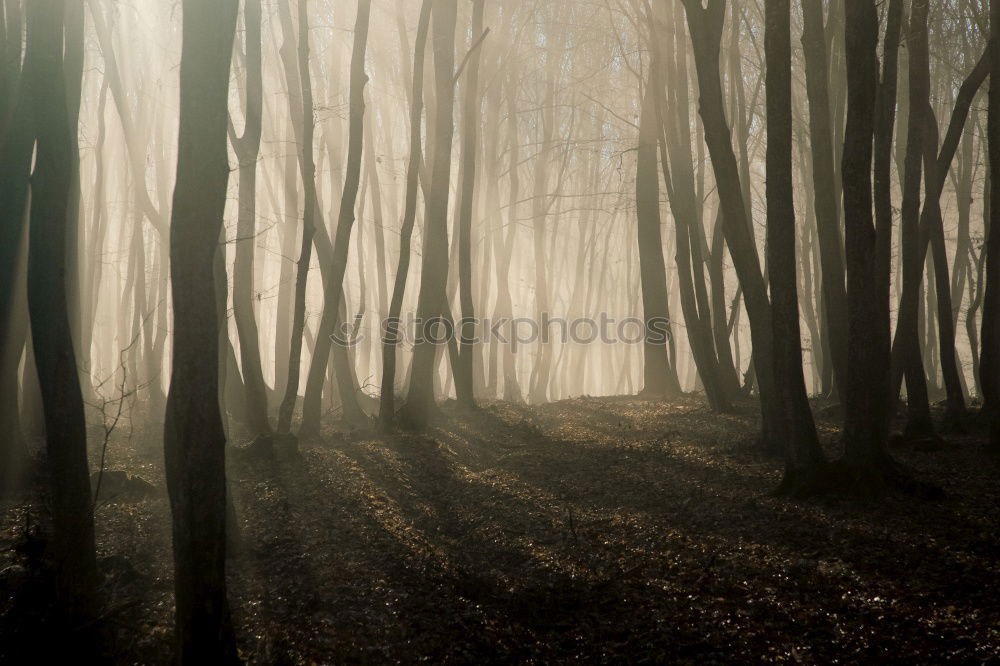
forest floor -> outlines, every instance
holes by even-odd
[[[754,449],[755,409],[749,402],[734,414],[711,414],[697,398],[662,403],[635,398],[580,398],[532,408],[498,403],[468,414],[450,407],[427,435],[382,437],[372,432],[329,430],[321,440],[301,443],[299,456],[273,461],[232,452],[229,474],[242,535],[240,548],[230,563],[230,599],[242,657],[251,663],[448,663],[597,661],[734,663],[749,661],[907,663],[1000,661],[999,462],[975,436],[949,436],[944,446],[896,448],[895,455],[919,476],[946,491],[939,502],[896,495],[864,504],[843,497],[796,501],[770,496],[780,479],[781,462]],[[107,451],[107,469],[136,473],[155,488],[108,475],[96,513],[99,556],[107,576],[109,652],[120,663],[166,663],[171,652],[172,591],[169,521],[160,450],[114,440]],[[5,506],[0,529],[0,638],[0,661],[16,658],[33,612],[29,584],[10,575],[30,553],[30,503]],[[820,417],[821,434],[831,456],[837,452],[837,421]]]

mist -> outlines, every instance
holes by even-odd
[[[115,663],[295,663],[832,660],[996,659],[995,606],[978,592],[998,583],[988,552],[997,492],[991,470],[1000,442],[1000,236],[989,231],[1000,210],[1000,91],[989,84],[1000,58],[990,30],[1000,15],[988,2],[910,0],[402,0],[0,0],[0,658],[14,662],[86,654]]]

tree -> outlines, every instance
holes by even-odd
[[[166,471],[172,516],[175,579],[177,659],[182,663],[238,663],[226,592],[226,505],[225,438],[218,400],[219,345],[213,270],[225,205],[229,168],[226,140],[229,78],[237,15],[238,0],[183,0],[178,159],[170,231],[170,252],[173,306],[173,360],[164,431]]]
[[[900,220],[901,230],[903,285],[892,355],[898,373],[903,372],[906,376],[908,417],[905,434],[911,438],[934,437],[934,428],[931,420],[925,373],[920,351],[920,337],[918,331],[918,314],[925,253],[920,250],[925,248],[921,242],[919,220],[922,165],[924,160],[925,116],[929,108],[929,68],[927,44],[927,0],[913,0],[907,42],[909,49],[909,110]]]
[[[350,246],[351,233],[356,218],[355,211],[360,181],[364,139],[364,118],[365,112],[364,91],[368,78],[364,70],[371,6],[371,0],[359,0],[354,33],[354,43],[351,63],[349,103],[349,142],[344,186],[333,248],[332,262],[329,275],[325,276],[325,291],[327,295],[320,332],[331,331],[343,338],[343,331],[337,331],[334,323],[339,317]],[[322,384],[327,364],[330,347],[333,342],[328,335],[321,334],[316,342],[307,382],[315,388],[306,395],[318,395],[317,384]],[[319,427],[317,410],[306,409],[303,416],[302,431],[309,434],[315,434]],[[353,386],[344,372],[336,372],[342,400],[347,396],[353,395]]]
[[[484,29],[484,0],[474,0],[471,33],[475,39],[467,61],[467,72],[462,109],[462,131],[461,194],[458,220],[459,248],[458,264],[461,318],[458,325],[459,341],[458,363],[454,370],[456,391],[459,402],[466,406],[475,406],[473,371],[474,356],[476,346],[473,341],[476,334],[472,268],[472,230],[477,162],[478,126],[480,119],[479,79],[482,50],[480,46],[487,33]]]
[[[247,423],[255,436],[270,433],[267,396],[260,356],[259,334],[254,308],[254,254],[256,243],[257,196],[256,191],[258,162],[262,133],[263,91],[262,72],[261,8],[260,0],[245,0],[243,13],[245,32],[246,66],[246,100],[244,132],[238,137],[230,124],[230,138],[239,163],[239,208],[233,280],[233,312],[240,343],[240,366],[244,382]]]
[[[432,5],[432,0],[423,0],[420,11],[413,58],[412,90],[409,112],[409,155],[407,163],[404,208],[400,244],[400,249],[383,343],[383,368],[380,398],[380,422],[384,428],[395,423],[395,375],[398,338],[398,327],[410,264],[412,232],[415,224],[420,167],[422,159],[421,124],[424,103],[423,96],[426,43],[428,35]]]
[[[821,0],[802,0],[803,25],[802,40],[809,111],[809,126],[815,211],[821,263],[823,304],[835,386],[842,402],[847,370],[847,311],[841,236],[834,167],[833,130],[831,121],[826,38]]]
[[[725,0],[709,0],[707,7],[703,7],[698,0],[683,0],[694,50],[699,86],[699,112],[704,123],[705,137],[716,178],[724,233],[743,294],[750,323],[754,357],[753,363],[760,395],[762,418],[762,443],[767,449],[780,446],[774,430],[782,408],[777,398],[772,359],[772,338],[770,305],[751,226],[751,218],[743,197],[740,172],[733,149],[725,114],[719,65],[719,52],[725,13]]]
[[[420,288],[417,308],[418,338],[415,342],[408,396],[400,418],[404,425],[417,431],[426,427],[434,401],[433,377],[437,347],[429,335],[432,327],[443,320],[447,308],[446,285],[448,270],[448,239],[447,218],[450,190],[451,156],[454,133],[453,113],[454,103],[455,32],[457,20],[457,5],[449,0],[434,0],[431,41],[434,58],[435,86],[434,141],[429,191],[425,202],[423,250]]]
[[[767,246],[773,337],[774,380],[783,409],[776,433],[784,444],[786,469],[780,490],[794,494],[807,489],[815,480],[825,461],[821,450],[806,391],[802,363],[796,271],[795,214],[793,201],[790,0],[765,0],[765,40],[767,127],[768,136],[766,158]]]
[[[86,444],[86,422],[68,311],[67,254],[77,250],[67,242],[72,184],[72,156],[76,149],[71,131],[63,60],[64,18],[67,9],[64,0],[40,0],[27,6],[27,45],[14,131],[27,131],[18,139],[11,135],[12,158],[15,162],[34,146],[35,163],[30,182],[29,245],[27,288],[33,347],[43,405],[53,533],[53,554],[57,593],[67,615],[78,621],[92,610],[97,583],[93,514]],[[17,174],[14,212],[20,217],[25,194],[23,175]]]
[[[845,0],[845,48],[847,72],[847,113],[842,164],[848,311],[848,366],[843,435],[845,445],[843,461],[858,492],[878,495],[899,472],[887,450],[890,412],[889,237],[891,230],[891,203],[888,171],[895,100],[895,68],[901,10],[898,0],[891,2],[887,16],[885,59],[881,87],[878,82],[877,44],[879,31],[877,11],[873,0]],[[876,155],[873,187],[873,145]]]
[[[675,368],[670,367],[667,351],[668,339],[663,330],[669,321],[667,308],[668,298],[661,229],[658,158],[657,153],[659,132],[657,110],[658,80],[651,66],[642,99],[637,150],[635,188],[637,225],[636,229],[643,310],[647,331],[643,347],[643,394],[655,396],[680,394],[680,387]]]
[[[989,40],[990,78],[988,97],[987,139],[990,176],[988,194],[989,210],[985,252],[985,292],[982,309],[982,351],[980,359],[980,375],[984,398],[982,410],[988,421],[990,444],[994,450],[1000,449],[1000,176],[1000,71],[1000,2],[990,2],[990,21],[991,31]]]

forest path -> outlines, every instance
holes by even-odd
[[[936,451],[898,450],[896,454],[920,476],[945,488],[948,497],[937,503],[892,496],[868,507],[838,497],[800,503],[769,496],[780,479],[781,463],[754,450],[756,406],[746,402],[735,414],[712,414],[697,397],[661,402],[624,397],[576,399],[535,407],[495,403],[468,414],[451,405],[425,436],[380,436],[373,432],[328,430],[322,440],[301,443],[301,458],[279,462],[232,456],[229,473],[242,533],[242,547],[230,563],[231,603],[243,657],[254,663],[611,661],[741,662],[749,660],[905,662],[980,661],[1000,656],[1000,568],[997,557],[997,463],[973,437],[957,438]],[[113,602],[132,604],[113,618],[120,640],[112,648],[127,661],[159,664],[170,650],[172,586],[166,498],[161,494],[137,501],[104,501],[97,510],[98,540]],[[154,447],[136,448],[114,441],[108,455],[109,469],[130,469],[163,488],[161,454]],[[4,537],[16,533],[24,508],[4,512]],[[836,424],[820,421],[830,453],[835,453]]]

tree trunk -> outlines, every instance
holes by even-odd
[[[460,172],[461,188],[457,231],[459,238],[458,267],[461,316],[459,324],[459,350],[457,367],[454,369],[457,401],[466,407],[475,406],[473,362],[475,351],[476,321],[473,295],[472,254],[472,228],[475,199],[475,187],[477,160],[478,126],[480,122],[479,76],[482,50],[481,41],[486,35],[484,31],[484,0],[474,0],[471,31],[473,51],[468,61],[462,113],[462,160]]]
[[[258,327],[254,309],[254,256],[256,244],[256,193],[257,167],[262,131],[263,89],[262,76],[261,11],[260,0],[245,0],[243,11],[246,49],[246,106],[244,131],[240,137],[232,136],[232,142],[239,164],[239,207],[233,281],[233,313],[240,344],[240,364],[244,384],[247,422],[252,435],[264,435],[271,431],[268,415],[267,392],[261,363]]]
[[[666,312],[668,298],[661,232],[659,185],[657,153],[658,139],[656,97],[659,93],[651,72],[642,101],[637,151],[635,192],[637,215],[637,237],[641,291],[646,333],[643,344],[643,387],[640,394],[651,396],[677,396],[680,392],[680,387],[669,365],[667,351],[669,321]]]
[[[432,159],[430,190],[426,198],[421,278],[417,310],[418,331],[415,343],[407,402],[402,411],[401,420],[406,427],[418,431],[426,428],[434,402],[434,362],[438,346],[424,332],[431,333],[430,329],[447,314],[446,289],[449,262],[447,217],[449,204],[453,138],[454,134],[453,113],[454,107],[455,31],[457,19],[457,5],[449,0],[434,0],[432,42],[435,70],[434,150]]]
[[[907,412],[906,437],[918,439],[935,436],[930,414],[926,377],[920,347],[921,338],[918,319],[924,260],[919,221],[923,149],[925,138],[925,116],[929,103],[929,65],[927,47],[927,0],[913,0],[907,37],[908,53],[909,106],[900,224],[903,277],[903,287],[892,354],[897,377],[900,372],[905,373],[907,390]]]
[[[35,166],[31,178],[27,291],[33,345],[44,414],[53,534],[52,554],[60,603],[69,620],[78,622],[91,612],[97,580],[93,511],[87,456],[84,408],[68,312],[67,255],[77,251],[67,240],[70,209],[73,152],[77,150],[70,127],[63,61],[65,1],[61,0],[36,0],[27,5],[27,46],[18,115],[23,102],[30,111],[32,130],[28,137],[35,145]]]
[[[380,401],[380,421],[383,427],[390,427],[395,421],[395,377],[399,322],[405,291],[411,257],[411,240],[415,221],[420,167],[422,160],[421,124],[424,104],[423,95],[426,46],[433,0],[423,0],[421,7],[414,49],[412,84],[413,89],[410,102],[409,148],[410,152],[407,164],[403,220],[400,235],[400,249],[383,344],[383,368]]]
[[[173,362],[164,433],[166,472],[172,515],[175,573],[177,658],[181,664],[210,663],[238,663],[227,600],[225,571],[226,527],[225,437],[217,398],[219,357],[214,264],[223,218],[229,173],[226,139],[227,108],[230,67],[238,7],[237,0],[183,0],[183,38],[181,59],[178,163],[170,229],[170,252],[174,317]]]
[[[761,398],[762,426],[761,440],[765,448],[776,449],[782,444],[776,439],[774,429],[782,408],[777,399],[773,374],[772,350],[771,309],[752,231],[750,216],[745,204],[739,169],[731,141],[729,128],[725,117],[719,66],[719,48],[725,11],[725,0],[710,0],[706,9],[695,0],[684,0],[694,48],[700,95],[699,110],[705,129],[705,137],[716,178],[721,207],[723,231],[742,290],[750,322],[754,354],[754,366]]]
[[[766,152],[767,256],[772,311],[774,381],[783,409],[777,432],[784,444],[785,473],[781,489],[794,494],[812,484],[824,461],[806,391],[802,363],[798,300],[796,280],[795,215],[793,199],[790,8],[789,0],[765,0],[766,117],[768,138]]]
[[[289,433],[300,384],[302,341],[305,327],[306,290],[314,238],[316,231],[315,224],[317,200],[316,195],[314,149],[314,116],[311,79],[309,71],[308,0],[299,0],[298,17],[297,78],[289,77],[288,86],[292,88],[294,80],[298,84],[301,97],[298,109],[301,114],[301,131],[297,133],[299,141],[299,164],[304,187],[303,231],[296,276],[287,379],[284,396],[280,405],[277,424],[277,432],[284,435]],[[290,50],[291,35],[285,34],[281,50]],[[278,10],[288,12],[288,5],[283,3]],[[286,28],[290,27],[290,19],[283,22]],[[295,105],[293,99],[292,107],[294,112]]]
[[[988,96],[988,110],[987,133],[990,178],[988,191],[989,209],[986,245],[983,250],[985,257],[985,292],[983,303],[980,368],[980,380],[982,385],[983,401],[982,412],[989,420],[990,445],[993,450],[1000,450],[1000,180],[997,176],[1000,171],[1000,40],[1000,2],[990,2],[990,82]]]
[[[356,217],[355,208],[357,202],[363,154],[365,105],[364,90],[368,80],[364,67],[371,7],[371,0],[361,0],[358,5],[351,65],[349,103],[349,143],[344,187],[340,207],[329,274],[324,276],[324,292],[326,296],[320,328],[310,366],[300,434],[317,435],[319,430],[319,397],[332,343],[344,348],[349,344],[343,329],[350,326],[349,322],[341,317],[343,290],[349,255],[351,234]],[[347,407],[354,398],[354,384],[349,371],[339,366],[335,372],[345,418],[356,421],[358,415]]]
[[[809,120],[814,206],[816,217],[820,256],[823,303],[835,387],[842,402],[847,370],[847,310],[839,210],[834,169],[833,131],[831,126],[826,41],[821,0],[802,0],[803,22],[802,40],[809,107]]]

